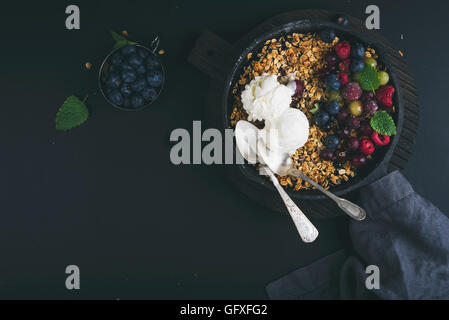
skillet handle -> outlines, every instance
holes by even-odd
[[[196,43],[188,58],[189,63],[193,65],[213,79],[223,83],[225,82],[235,61],[235,55],[233,46],[210,31],[204,31]]]

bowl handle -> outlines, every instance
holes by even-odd
[[[215,34],[209,31],[204,31],[196,43],[188,58],[189,63],[190,63],[206,74],[210,77],[221,82],[225,82],[234,63],[236,58],[233,46]]]

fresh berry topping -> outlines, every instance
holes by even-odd
[[[351,102],[348,107],[350,112],[353,116],[361,116],[363,113],[363,103],[357,100]]]
[[[326,85],[329,90],[339,90],[341,85],[336,74],[328,74],[325,79]]]
[[[320,127],[322,127],[328,123],[330,119],[330,117],[328,113],[323,111],[319,111],[315,116],[315,123]]]
[[[330,54],[325,58],[328,65],[334,65],[336,64],[338,60],[337,56],[333,54]]]
[[[360,168],[364,166],[366,163],[366,157],[362,155],[356,155],[353,159],[353,164],[356,168]]]
[[[343,102],[343,99],[341,95],[340,91],[336,90],[330,90],[328,94],[328,100],[331,101]]]
[[[341,84],[341,86],[345,86],[349,81],[349,77],[347,73],[339,73],[338,76],[337,76]]]
[[[332,43],[334,40],[336,36],[336,34],[335,30],[328,28],[321,31],[320,36],[321,40],[327,43]]]
[[[375,93],[374,95],[373,91],[364,91],[362,95],[361,99],[363,102],[367,102],[371,100],[375,99]]]
[[[391,85],[387,85],[379,88],[376,93],[377,100],[384,106],[388,107],[392,107],[393,105],[393,101],[392,99],[395,92],[395,88]]]
[[[344,42],[338,43],[335,47],[335,51],[338,57],[342,60],[349,58],[351,51],[351,46],[349,42],[345,41]]]
[[[341,109],[337,115],[337,117],[338,121],[342,122],[349,116],[349,112],[345,109]]]
[[[360,119],[358,117],[354,116],[349,116],[349,117],[346,122],[348,127],[352,129],[358,129],[360,126]]]
[[[364,121],[360,123],[360,128],[358,129],[361,136],[370,137],[372,135],[373,131],[373,130],[369,122],[368,121]]]
[[[337,115],[339,113],[340,109],[340,104],[336,101],[331,101],[327,104],[326,109],[330,115]]]
[[[355,151],[359,149],[360,145],[360,143],[358,139],[354,137],[352,137],[348,139],[347,144],[349,150]]]
[[[341,61],[338,66],[340,71],[344,73],[346,73],[350,71],[351,61],[350,59],[344,59],[346,60]]]
[[[364,61],[362,59],[358,58],[353,60],[351,66],[351,70],[353,73],[357,73],[362,71],[364,69],[365,65]]]
[[[373,100],[366,102],[364,106],[364,110],[367,115],[371,116],[375,114],[378,110],[378,106],[376,102]]]
[[[356,82],[350,82],[352,83],[348,83],[344,88],[342,94],[344,99],[345,99],[349,101],[353,101],[357,100],[361,97],[362,93],[362,89],[360,85]]]
[[[345,150],[338,150],[336,154],[336,162],[342,163],[342,164],[346,162],[348,158],[348,152]]]
[[[365,52],[366,52],[365,48],[362,44],[358,43],[356,43],[352,48],[351,52],[351,56],[355,58],[361,58],[365,57]]]
[[[300,80],[295,80],[296,87],[295,94],[296,96],[301,97],[303,95],[304,89],[304,82]]]
[[[390,78],[388,73],[384,71],[380,71],[379,74],[380,85],[383,86],[387,85],[390,79]]]
[[[339,138],[335,135],[329,135],[325,140],[325,146],[329,149],[336,149],[338,146],[340,142]]]
[[[364,59],[365,64],[369,65],[374,68],[378,67],[377,66],[377,61],[373,58],[365,58],[365,61]]]
[[[375,150],[375,147],[372,141],[369,138],[365,138],[360,141],[360,151],[364,154],[368,156],[373,154]]]
[[[326,161],[329,161],[333,159],[334,157],[334,150],[328,149],[323,149],[320,153],[320,158]]]
[[[343,139],[345,139],[351,137],[351,130],[347,128],[344,128],[339,131],[339,136]]]
[[[375,144],[379,146],[385,146],[389,144],[390,142],[390,136],[383,135],[378,133],[379,132],[374,131],[371,137]]]

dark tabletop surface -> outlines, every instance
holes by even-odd
[[[70,1],[40,1],[3,4],[0,19],[2,46],[0,80],[1,104],[0,113],[1,155],[0,298],[266,298],[264,286],[272,280],[348,245],[347,220],[313,221],[322,234],[314,244],[306,245],[301,242],[290,219],[250,202],[219,174],[215,167],[199,166],[173,166],[169,160],[169,133],[176,128],[192,129],[192,120],[207,119],[205,114],[209,79],[187,63],[186,57],[203,29],[210,29],[232,43],[269,17],[286,11],[311,8],[341,11],[363,19],[366,6],[372,1],[227,1],[78,1],[81,11],[81,31],[65,30],[65,9]],[[381,8],[381,33],[404,53],[420,92],[421,120],[414,153],[404,173],[418,191],[448,213],[449,149],[448,46],[445,34],[449,27],[447,2],[437,1],[413,2],[405,1],[375,1]],[[108,33],[110,29],[120,31],[126,28],[133,40],[149,44],[156,33],[162,34],[161,47],[167,52],[162,58],[168,74],[166,89],[153,107],[137,114],[116,111],[99,96],[96,84],[96,69],[113,44]],[[54,128],[55,113],[66,97],[72,94],[83,96],[88,93],[92,116],[87,124],[69,133],[57,133]],[[72,292],[65,289],[65,267],[72,264],[81,267],[81,291]],[[82,67],[87,60],[93,63],[94,69],[89,72]]]

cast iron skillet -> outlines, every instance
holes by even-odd
[[[258,37],[240,54],[225,84],[225,88],[222,100],[222,108],[224,127],[230,127],[230,116],[233,110],[233,98],[232,89],[247,64],[247,55],[251,52],[256,53],[261,50],[267,40],[279,37],[283,35],[295,32],[301,33],[314,32],[318,32],[326,27],[332,27],[337,30],[337,35],[342,39],[349,40],[352,44],[356,41],[369,45],[374,48],[379,56],[378,62],[380,62],[386,66],[391,75],[391,79],[390,84],[394,84],[395,88],[400,89],[397,83],[395,74],[392,74],[389,62],[381,47],[367,34],[357,34],[330,22],[314,20],[303,20],[284,25]],[[398,131],[391,144],[385,148],[377,148],[375,157],[371,163],[360,171],[357,176],[348,182],[330,189],[338,195],[342,196],[361,187],[370,183],[378,177],[381,172],[385,172],[387,166],[401,133],[403,112],[401,94],[400,90],[396,90],[394,106],[396,106],[395,121],[398,127]],[[259,175],[256,169],[252,164],[239,165],[240,172],[247,178],[266,187],[274,190],[273,186],[266,178]],[[322,199],[326,197],[317,191],[301,191],[303,190],[289,194],[295,199]]]
[[[419,107],[417,103],[417,92],[413,77],[409,74],[406,62],[378,31],[370,31],[366,29],[363,22],[353,17],[349,17],[349,26],[343,27],[334,23],[336,14],[325,10],[303,10],[284,13],[269,19],[250,32],[239,41],[232,45],[210,31],[205,31],[197,41],[188,58],[189,62],[212,78],[209,100],[209,116],[213,126],[223,129],[231,127],[229,117],[233,109],[232,88],[247,63],[247,53],[259,51],[267,40],[295,32],[318,32],[326,27],[334,28],[340,38],[351,41],[358,41],[373,47],[379,56],[378,61],[387,67],[390,74],[390,82],[396,89],[394,100],[396,111],[394,116],[397,127],[397,132],[389,146],[377,150],[375,160],[349,182],[330,190],[353,201],[357,199],[355,191],[385,175],[387,171],[403,168],[412,152],[419,116]],[[225,166],[226,175],[236,186],[241,191],[254,200],[277,211],[285,212],[285,208],[275,195],[273,186],[265,177],[261,177],[252,165]],[[315,191],[302,191],[296,192],[288,191],[293,200],[301,205],[305,212],[317,218],[329,218],[341,215],[338,208],[324,196]]]

